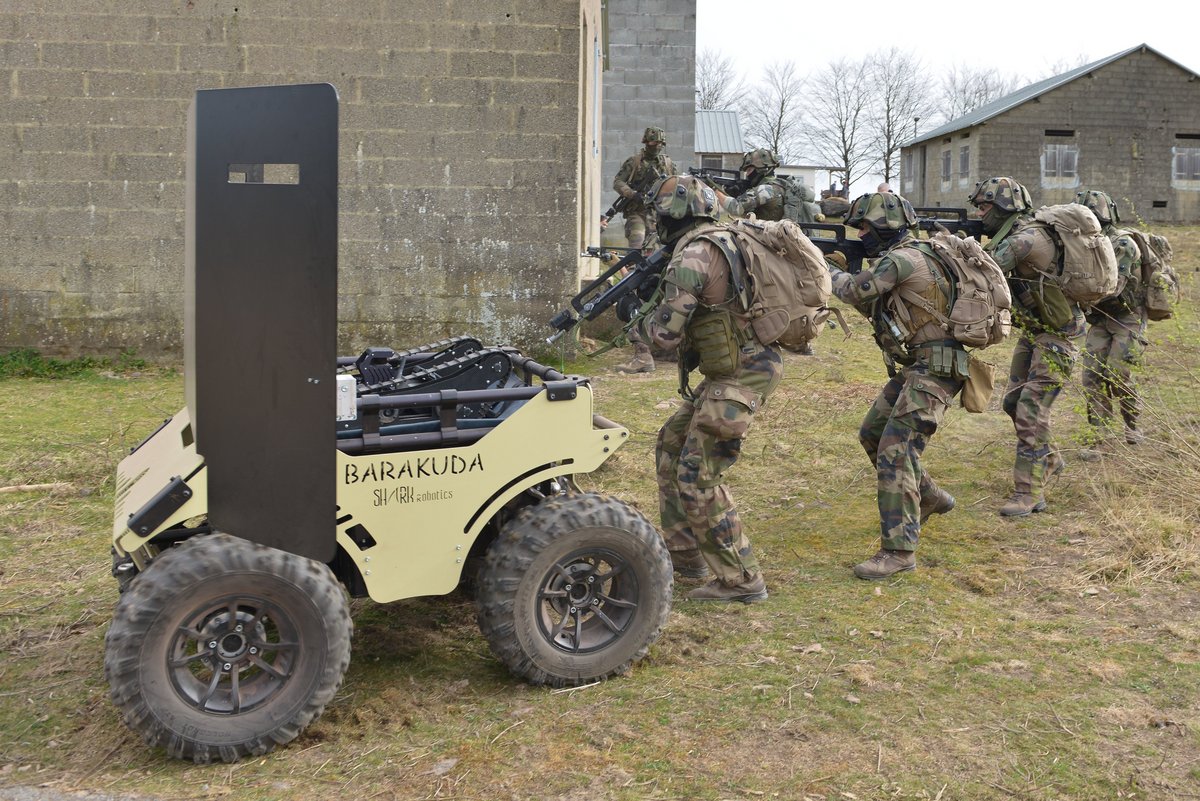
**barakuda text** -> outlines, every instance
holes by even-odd
[[[484,470],[481,455],[477,454],[469,460],[457,455],[419,457],[402,461],[393,461],[389,459],[378,459],[367,462],[347,463],[345,467],[343,483],[347,485],[449,475],[456,475]]]

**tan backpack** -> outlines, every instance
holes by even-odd
[[[1111,242],[1103,232],[1095,215],[1082,204],[1073,203],[1041,207],[1034,213],[1035,220],[1051,229],[1062,250],[1062,262],[1057,274],[1047,274],[1048,278],[1054,280],[1068,299],[1086,305],[1093,304],[1115,293],[1117,286],[1117,262]]]
[[[799,226],[791,220],[767,221],[740,218],[728,225],[749,276],[750,289],[748,315],[756,337],[763,344],[778,343],[786,347],[799,347],[818,336],[831,313],[827,305],[832,289],[831,280],[820,250],[805,237]]]
[[[947,232],[938,232],[920,243],[920,247],[932,256],[949,271],[954,281],[949,318],[945,317],[932,308],[928,308],[956,340],[969,347],[985,348],[1002,342],[1011,331],[1011,292],[1002,270],[976,239],[959,237]]]
[[[1170,263],[1173,253],[1171,246],[1166,238],[1156,234],[1147,234],[1139,230],[1124,229],[1123,233],[1133,239],[1137,245],[1141,255],[1141,279],[1144,287],[1146,315],[1149,320],[1156,321],[1170,319],[1180,298],[1179,279]]]

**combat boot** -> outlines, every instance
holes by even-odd
[[[956,502],[954,496],[944,490],[939,488],[926,495],[922,495],[920,503],[920,522],[923,526],[931,515],[948,513],[954,509]]]
[[[701,601],[738,602],[749,604],[767,599],[768,595],[764,579],[761,573],[751,579],[747,579],[736,585],[730,586],[725,584],[719,579],[714,579],[703,586],[688,593],[686,597],[690,600]]]
[[[1005,504],[1000,507],[999,514],[1006,517],[1020,517],[1027,516],[1032,513],[1044,511],[1046,507],[1046,503],[1043,497],[1035,498],[1030,492],[1017,492],[1013,494]]]
[[[698,579],[707,578],[710,574],[708,566],[699,550],[691,550],[669,551],[674,572],[683,578]]]
[[[629,362],[619,365],[615,368],[617,372],[626,373],[647,373],[655,371],[655,363],[652,356],[648,352],[644,354],[636,354]]]
[[[1146,438],[1144,432],[1131,426],[1126,429],[1125,436],[1125,440],[1127,444],[1135,446],[1144,443]]]
[[[796,354],[807,356],[814,356],[814,351],[810,342],[806,341],[796,350]]]
[[[912,571],[916,568],[915,553],[911,551],[897,550],[882,548],[869,559],[854,566],[853,571],[859,579],[874,580],[884,579],[901,572]]]

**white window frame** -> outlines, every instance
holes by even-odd
[[[959,186],[964,187],[968,186],[970,177],[970,144],[959,145]]]
[[[1171,169],[1172,179],[1171,184],[1172,188],[1191,191],[1200,191],[1200,143],[1193,145],[1179,145],[1172,147],[1172,156]]]
[[[1080,185],[1079,172],[1079,148],[1077,142],[1047,141],[1044,145],[1040,161],[1041,165],[1041,188],[1075,188]],[[1069,161],[1070,165],[1065,164]]]

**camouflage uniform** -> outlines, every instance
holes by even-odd
[[[777,221],[784,217],[785,190],[782,180],[773,175],[763,177],[762,181],[735,198],[729,198],[724,205],[725,212],[734,218],[744,218],[753,212],[759,220]]]
[[[731,217],[744,218],[753,212],[759,220],[778,221],[784,217],[785,195],[785,188],[782,180],[773,174],[779,162],[774,153],[765,147],[747,152],[744,156],[741,169],[742,174],[747,178],[748,188],[736,198],[728,198],[723,205],[724,212]]]
[[[1003,409],[1013,421],[1017,440],[1014,468],[1014,498],[999,511],[1006,516],[1017,516],[1044,509],[1043,489],[1045,480],[1063,465],[1052,442],[1050,429],[1051,409],[1079,356],[1075,340],[1083,333],[1084,317],[1078,305],[1066,297],[1056,283],[1044,277],[1056,273],[1062,256],[1049,229],[1032,218],[1028,192],[1011,178],[994,179],[983,183],[970,200],[974,204],[994,203],[983,219],[985,231],[992,237],[985,248],[1008,277],[1013,301],[1013,318],[1020,335],[1013,352],[1008,383],[1003,398]],[[1012,206],[1014,210],[1002,209],[1002,204]]]
[[[1111,424],[1114,400],[1122,416],[1129,442],[1138,442],[1137,421],[1140,405],[1134,373],[1145,347],[1144,335],[1147,323],[1142,282],[1142,257],[1136,241],[1125,231],[1115,226],[1119,219],[1115,204],[1107,194],[1092,191],[1080,193],[1077,201],[1091,209],[1096,215],[1113,244],[1118,264],[1118,288],[1116,293],[1092,306],[1085,314],[1089,327],[1085,341],[1083,383],[1087,404],[1087,414],[1090,425],[1103,429]]]
[[[647,128],[643,137],[644,147],[640,152],[626,159],[614,179],[612,187],[620,195],[630,200],[622,213],[625,220],[625,235],[630,248],[643,248],[651,246],[655,229],[655,223],[652,209],[643,201],[643,196],[659,178],[678,174],[673,161],[659,150],[666,143],[660,128]]]
[[[884,550],[912,552],[917,548],[923,511],[941,492],[921,463],[922,452],[937,429],[949,405],[962,388],[966,370],[966,355],[961,345],[947,335],[933,315],[908,299],[917,296],[947,315],[949,287],[945,271],[931,254],[918,247],[918,240],[906,229],[896,234],[872,268],[852,275],[829,263],[834,295],[868,315],[876,326],[876,339],[891,360],[904,366],[884,386],[863,421],[859,433],[860,443],[876,467],[881,546]],[[885,318],[889,318],[905,336],[898,342]]]
[[[662,129],[651,127],[645,130],[643,138],[644,147],[639,153],[625,160],[613,181],[613,189],[630,200],[622,212],[625,222],[625,234],[629,247],[640,249],[657,247],[653,209],[643,201],[644,193],[662,177],[678,174],[673,161],[659,150],[666,144]],[[650,347],[634,328],[626,334],[634,350],[634,359],[617,367],[617,371],[637,373],[654,371],[655,363]]]
[[[736,461],[755,413],[760,409],[782,378],[782,360],[777,350],[759,343],[739,309],[730,277],[737,251],[723,225],[704,225],[682,236],[663,278],[664,297],[642,321],[646,335],[662,349],[680,349],[681,384],[690,366],[700,362],[702,374],[706,368],[695,339],[700,321],[727,311],[739,345],[731,373],[709,375],[690,393],[682,386],[683,404],[659,431],[656,453],[662,527],[669,551],[699,553],[720,582],[729,587],[761,579],[760,569],[723,476]]]

